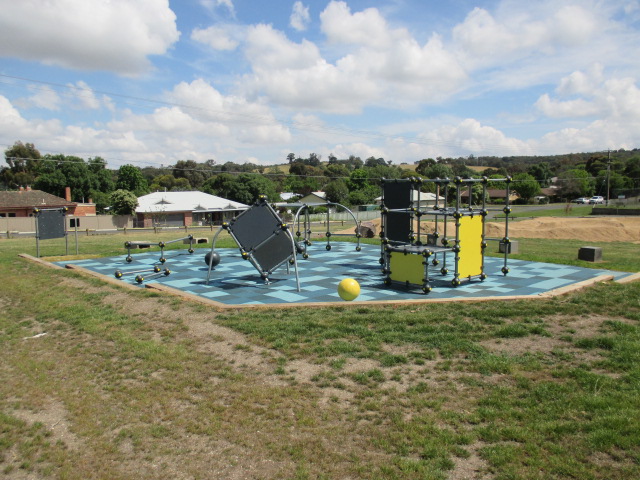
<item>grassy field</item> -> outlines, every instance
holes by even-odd
[[[218,478],[293,479],[640,479],[640,283],[599,285],[577,293],[545,300],[444,305],[366,307],[346,304],[340,307],[215,312],[209,308],[138,289],[131,291],[65,270],[48,268],[17,257],[20,252],[35,254],[34,239],[0,240],[0,269],[6,279],[0,292],[0,471],[2,478],[117,479],[209,479]],[[575,243],[520,239],[521,258],[574,263]],[[85,255],[125,255],[123,236],[81,237],[80,252]],[[622,257],[598,267],[640,272],[636,244],[606,244],[605,256]],[[43,255],[59,255],[65,246],[52,239],[42,243]],[[175,239],[175,233],[145,235],[155,241]],[[231,239],[221,238],[220,246],[233,246]]]
[[[523,207],[515,206],[513,211],[510,215],[510,217],[515,218],[549,217],[576,217],[587,216],[591,214],[593,207],[592,205],[586,205],[564,204],[562,205],[558,205],[557,208],[551,208],[543,210],[534,209],[533,211],[534,206],[528,207],[527,206]]]

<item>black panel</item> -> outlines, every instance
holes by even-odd
[[[60,238],[65,236],[65,216],[63,210],[41,210],[36,219],[38,224],[39,239],[51,239]]]
[[[286,260],[293,255],[293,244],[286,232],[281,230],[253,252],[253,256],[256,261],[262,268],[264,272],[270,272]]]
[[[238,216],[235,220],[230,223],[229,228],[241,248],[246,251],[250,251],[270,237],[279,228],[280,220],[274,210],[266,203],[260,203],[253,206]]]
[[[401,182],[388,181],[383,183],[384,205],[385,206],[390,209],[399,209],[410,208],[411,204],[411,199],[412,183],[407,181]]]
[[[403,212],[386,212],[385,235],[389,240],[410,243],[411,225],[411,214]]]

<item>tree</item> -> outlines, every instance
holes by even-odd
[[[331,202],[336,203],[344,204],[347,200],[349,195],[349,190],[343,179],[337,179],[330,182],[326,185],[324,189],[326,196],[327,201]]]
[[[116,188],[120,190],[126,190],[133,193],[137,196],[141,196],[146,194],[149,192],[148,185],[139,168],[131,165],[123,165],[118,169],[117,177]]]
[[[365,167],[373,167],[382,165],[383,166],[387,166],[387,162],[383,159],[385,158],[376,158],[372,156],[365,161]]]
[[[436,165],[436,161],[431,158],[427,158],[429,159],[424,159],[419,161],[417,165],[415,170],[417,174],[423,175],[427,178],[428,178],[427,173],[432,166]]]
[[[10,168],[3,168],[1,175],[3,182],[10,188],[17,188],[21,186],[33,185],[38,173],[38,169],[40,165],[41,154],[32,143],[28,143],[24,144],[20,141],[16,141],[13,146],[5,151],[5,159]]]
[[[635,189],[640,187],[640,158],[638,155],[627,160],[624,172],[626,176],[630,178]]]
[[[539,182],[540,186],[546,188],[551,184],[551,179],[554,175],[554,174],[550,167],[548,162],[544,162],[537,164],[533,165],[529,168],[528,173],[532,176]]]
[[[442,179],[447,178],[452,178],[455,176],[452,168],[445,164],[438,163],[422,169],[418,172],[417,168],[415,172],[422,174],[425,178],[432,179],[438,178]]]
[[[179,160],[173,168],[173,176],[177,179],[182,178],[188,180],[189,186],[185,189],[188,190],[192,188],[197,190],[201,188],[204,183],[213,173],[212,168],[199,164],[193,160]]]
[[[582,169],[570,169],[558,174],[558,180],[559,188],[561,195],[567,198],[582,196],[585,197],[589,197],[593,195],[595,186],[594,181],[586,170]]]
[[[133,192],[121,189],[118,189],[111,193],[110,197],[111,203],[111,213],[115,215],[133,215],[138,204],[137,196]]]
[[[513,190],[517,192],[520,197],[526,202],[530,200],[541,192],[541,188],[539,184],[534,177],[526,173],[520,173],[515,175],[513,179]]]
[[[266,195],[269,201],[278,201],[280,197],[273,182],[264,176],[256,174],[243,174],[236,176],[224,173],[208,179],[203,186],[203,191],[215,195],[249,205],[255,202],[260,195]]]
[[[295,154],[293,153],[289,153],[287,156],[288,163],[290,164],[294,162],[295,158]]]

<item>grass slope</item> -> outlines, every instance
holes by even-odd
[[[128,291],[70,271],[50,269],[17,257],[30,241],[4,239],[0,244],[0,268],[6,278],[0,293],[0,476],[8,478],[113,479],[141,478],[450,479],[475,478],[510,479],[623,479],[640,477],[640,282],[625,285],[602,284],[581,292],[547,300],[448,305],[364,307],[352,306],[312,309],[219,312],[144,291]],[[124,254],[121,237],[89,237],[93,253]]]

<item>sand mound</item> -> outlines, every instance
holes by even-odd
[[[586,242],[611,242],[616,241],[640,243],[640,217],[540,217],[526,220],[514,220],[509,223],[509,238],[515,238],[574,239]],[[488,221],[486,225],[486,236],[495,238],[504,236],[504,223]],[[421,231],[428,234],[434,230],[434,222],[421,222]],[[353,234],[353,228],[336,233]],[[380,219],[369,220],[380,228]],[[440,224],[440,232],[442,235],[442,224]],[[450,232],[454,232],[452,225]]]

